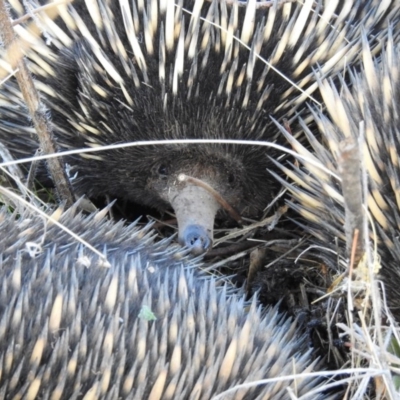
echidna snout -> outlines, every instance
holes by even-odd
[[[249,174],[244,165],[244,161],[238,157],[234,160],[221,146],[210,150],[202,146],[198,146],[193,148],[185,148],[157,147],[148,149],[146,157],[142,157],[142,164],[146,165],[148,157],[154,165],[150,168],[141,168],[146,171],[140,175],[146,179],[145,186],[145,197],[142,201],[155,206],[162,211],[168,208],[172,208],[176,216],[178,228],[178,239],[181,245],[188,247],[193,254],[197,255],[205,252],[212,247],[214,222],[217,213],[222,207],[220,203],[221,198],[233,208],[242,211],[244,205],[248,204],[246,196],[250,191],[248,182]],[[136,188],[131,185],[132,193],[137,194],[137,180],[134,180]]]
[[[181,189],[177,189],[169,191],[169,200],[176,214],[178,223],[179,235],[179,243],[191,249],[192,254],[200,254],[211,248],[213,240],[213,228],[215,215],[220,206],[212,195],[202,188],[194,185],[189,184]]]

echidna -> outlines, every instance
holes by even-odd
[[[304,131],[312,147],[311,152],[289,135],[287,137],[298,153],[320,163],[337,175],[340,167],[339,145],[347,138],[357,138],[363,133],[364,141],[360,150],[368,179],[368,196],[366,200],[374,227],[370,227],[370,240],[376,242],[381,266],[379,274],[383,280],[387,300],[397,321],[400,322],[399,296],[400,268],[400,243],[399,239],[400,219],[400,170],[399,166],[400,138],[400,47],[394,40],[391,29],[382,56],[374,60],[366,38],[363,47],[363,68],[359,71],[349,71],[350,82],[347,84],[343,79],[340,87],[336,88],[329,80],[320,82],[320,89],[328,112],[326,116],[317,110],[313,110],[314,119],[318,127],[318,134],[314,133],[303,124]],[[344,200],[342,194],[340,182],[325,171],[302,159],[303,168],[284,169],[291,179],[290,183],[283,182],[292,193],[294,200],[290,205],[303,216],[305,230],[316,238],[324,263],[330,262],[329,268],[337,268],[337,257],[332,250],[342,249],[341,258],[343,262],[347,257],[345,250],[346,239],[343,227],[345,222]],[[334,240],[339,239],[340,247]]]
[[[196,262],[185,257],[178,246],[167,246],[168,242],[155,243],[153,234],[149,226],[142,228],[109,222],[99,213],[86,217],[75,213],[72,207],[59,221],[93,245],[105,255],[110,266],[106,268],[103,260],[55,226],[28,212],[18,216],[0,209],[0,282],[0,393],[3,398],[98,399],[208,399],[238,384],[257,380],[313,371],[316,366],[304,335],[299,334],[294,323],[273,309],[261,311],[255,300],[247,306],[243,296],[221,280],[201,272]],[[294,380],[280,381],[238,390],[223,398],[280,399],[303,395],[315,389],[312,399],[321,398],[321,378],[304,376]]]
[[[322,75],[333,76],[357,60],[361,45],[360,32],[364,30],[374,48],[380,49],[380,39],[386,35],[387,20],[397,20],[400,5],[397,1],[337,1],[273,2],[269,7],[256,2],[194,1],[90,1],[76,0],[71,6],[60,6],[61,19],[52,24],[38,12],[37,17],[51,48],[35,39],[30,57],[32,70],[49,108],[59,149],[66,150],[144,140],[198,138],[279,141],[281,136],[270,121],[270,114],[277,118],[289,118],[302,109],[305,100],[317,87],[313,71],[319,68]],[[275,190],[274,181],[267,172],[269,156],[276,157],[277,152],[254,146],[203,144],[134,147],[67,157],[73,185],[79,195],[122,197],[162,210],[172,206],[177,216],[180,241],[198,252],[208,249],[212,243],[214,218],[221,205],[214,197],[202,187],[177,180],[180,174],[196,178],[208,184],[242,215],[255,216],[267,205]],[[1,88],[0,138],[17,156],[33,154],[38,144],[33,140],[29,143],[23,131],[31,133],[25,109],[13,84],[9,82]],[[15,12],[23,13],[17,2],[12,2]],[[280,71],[298,86],[281,77],[276,71]]]

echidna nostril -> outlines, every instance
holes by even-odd
[[[184,241],[184,245],[191,249],[192,254],[200,254],[205,252],[212,246],[212,241],[203,226],[197,225],[189,225],[185,230],[183,235]]]

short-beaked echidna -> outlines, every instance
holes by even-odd
[[[317,162],[337,175],[334,176],[303,159],[299,160],[305,168],[284,169],[291,179],[289,185],[282,181],[292,193],[294,200],[291,205],[306,221],[303,225],[307,232],[317,239],[322,258],[332,268],[336,269],[338,260],[335,249],[344,250],[339,254],[348,266],[347,254],[345,242],[349,246],[344,229],[345,219],[344,199],[342,193],[342,184],[337,178],[343,161],[340,150],[341,142],[348,138],[359,138],[361,134],[365,140],[360,142],[360,151],[367,176],[368,190],[366,202],[373,224],[369,229],[371,242],[377,243],[378,259],[381,265],[379,274],[383,281],[388,302],[397,321],[400,321],[399,295],[400,269],[400,243],[399,239],[400,219],[400,163],[399,159],[400,145],[400,46],[395,41],[390,30],[384,51],[378,59],[373,58],[367,40],[364,40],[363,53],[363,68],[359,71],[349,71],[350,83],[343,82],[337,89],[329,80],[320,82],[320,88],[327,110],[327,115],[313,109],[314,118],[319,130],[317,135],[303,124],[304,131],[312,148],[311,152],[287,134],[288,139],[299,154]],[[335,238],[339,240],[340,246],[335,242]]]
[[[362,30],[370,38],[372,47],[380,48],[380,38],[385,36],[387,19],[398,19],[398,1],[330,1],[280,2],[260,7],[255,0],[246,3],[218,1],[138,1],[77,0],[67,7],[60,5],[61,17],[54,24],[39,13],[36,17],[51,48],[34,38],[30,54],[32,71],[48,106],[60,151],[143,140],[168,139],[244,139],[276,141],[280,135],[269,118],[288,118],[300,110],[307,96],[300,88],[311,95],[317,87],[314,70],[319,69],[322,75],[333,76],[358,59]],[[268,205],[274,191],[273,181],[267,171],[270,156],[276,157],[277,152],[256,146],[204,144],[135,147],[67,157],[73,185],[79,195],[122,197],[163,210],[171,205],[177,215],[180,241],[201,253],[212,244],[214,217],[221,206],[215,197],[201,187],[178,180],[180,173],[205,181],[242,215],[255,215]],[[31,132],[24,107],[18,109],[19,97],[11,83],[3,85],[0,137],[14,154],[27,155],[28,149],[37,149],[36,140],[29,145],[23,134],[24,119],[26,131]],[[278,70],[298,86],[277,75]]]
[[[109,222],[100,212],[87,218],[75,213],[72,207],[59,221],[92,244],[106,256],[110,267],[106,268],[103,260],[56,226],[31,213],[25,212],[20,215],[11,215],[4,209],[0,211],[0,371],[0,393],[3,398],[92,399],[176,399],[208,399],[240,383],[313,371],[316,365],[307,344],[307,337],[296,331],[295,324],[273,309],[261,311],[255,300],[247,306],[244,297],[225,282],[200,271],[196,263],[183,256],[179,246],[167,246],[168,242],[154,243],[152,229]],[[258,399],[283,399],[306,394],[313,389],[318,389],[310,398],[320,398],[321,378],[304,376],[294,380],[275,382],[238,390],[223,398]]]

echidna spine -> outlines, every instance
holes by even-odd
[[[307,345],[307,338],[296,331],[295,324],[272,308],[262,313],[255,300],[247,307],[243,296],[227,284],[201,272],[198,265],[182,254],[178,247],[167,247],[165,243],[155,243],[150,227],[140,228],[111,223],[98,215],[83,217],[71,209],[60,219],[64,224],[103,252],[111,265],[108,269],[97,263],[99,258],[52,225],[45,226],[41,218],[26,212],[17,217],[2,209],[0,216],[1,287],[0,292],[0,391],[5,398],[102,399],[208,399],[239,383],[315,370],[316,364]],[[242,389],[235,393],[235,398],[272,399],[286,398],[290,389],[300,396],[322,384],[321,379],[301,377],[295,382],[279,382]]]
[[[291,170],[285,167],[285,171],[294,179],[288,184],[282,181],[292,193],[294,200],[290,205],[304,217],[306,230],[319,240],[320,245],[332,246],[335,238],[345,241],[343,226],[345,219],[340,183],[337,178],[339,149],[340,142],[349,137],[358,138],[361,133],[364,137],[364,145],[360,150],[368,178],[368,195],[366,203],[374,226],[370,228],[371,240],[376,241],[381,268],[378,274],[383,278],[388,302],[398,322],[399,319],[398,306],[398,283],[400,276],[398,267],[400,259],[400,245],[397,232],[400,227],[399,218],[400,202],[399,191],[400,174],[398,157],[400,132],[398,127],[399,109],[398,105],[400,76],[397,64],[400,58],[400,48],[390,30],[384,52],[380,58],[374,59],[366,39],[363,42],[363,69],[350,72],[351,81],[348,85],[343,79],[339,88],[328,80],[320,82],[320,89],[328,111],[327,115],[314,109],[313,114],[318,130],[317,135],[303,124],[303,128],[313,149],[312,157],[333,172],[333,176],[301,159],[304,169]],[[307,157],[311,153],[292,137],[287,137],[299,154]],[[337,260],[331,256],[333,266]],[[342,252],[341,257],[347,257]]]

